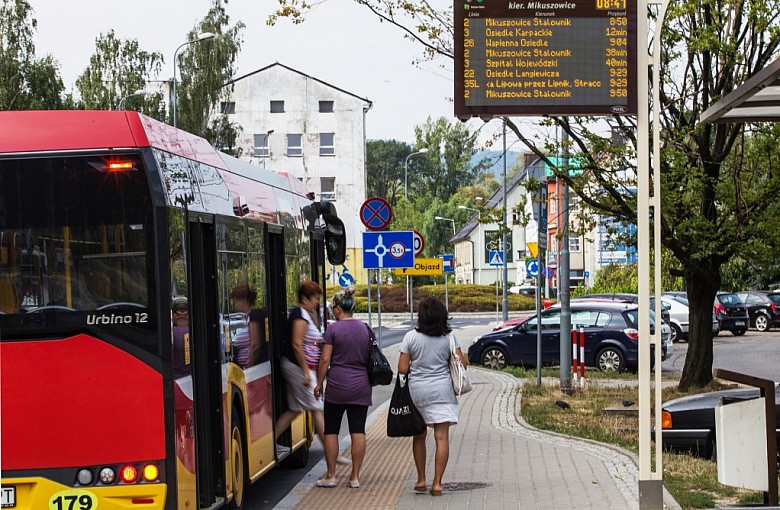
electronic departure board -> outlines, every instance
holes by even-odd
[[[637,114],[636,82],[636,0],[581,0],[559,1],[455,0],[455,115],[462,119],[475,116],[532,115],[590,115]]]

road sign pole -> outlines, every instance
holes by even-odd
[[[541,367],[541,351],[542,347],[541,324],[541,290],[542,272],[540,266],[536,279],[536,293],[535,306],[537,325],[537,349],[536,364],[537,386],[541,387],[542,382]],[[538,260],[543,260],[543,249],[540,248],[538,252]]]
[[[444,274],[445,282],[445,306],[448,312],[449,312],[448,303],[448,277],[447,273]]]
[[[378,310],[377,314],[378,318],[378,343],[381,350],[382,347],[382,341],[381,318],[381,293],[380,270],[376,268],[377,294],[377,306]]]
[[[414,328],[413,301],[413,289],[411,280],[411,276],[406,277],[407,281],[408,293],[407,295],[409,300],[410,310],[410,328]]]

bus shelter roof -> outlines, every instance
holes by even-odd
[[[780,58],[778,58],[723,98],[702,113],[700,120],[703,123],[753,122],[780,121]]]

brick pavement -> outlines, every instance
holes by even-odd
[[[546,509],[638,509],[638,469],[634,460],[618,448],[541,431],[528,426],[519,415],[521,382],[509,375],[471,367],[469,373],[475,389],[460,398],[460,423],[450,429],[450,459],[444,478],[444,493],[442,497],[415,494],[412,488],[417,478],[413,465],[410,439],[387,438],[385,431],[387,402],[373,413],[367,431],[367,455],[361,474],[361,489],[351,489],[346,486],[350,468],[341,466],[336,469],[340,487],[332,489],[314,488],[313,483],[324,471],[324,460],[280,503],[279,508],[356,509]],[[434,443],[431,433],[428,440],[428,483],[432,477]],[[385,352],[393,365],[397,359],[397,353],[391,346]],[[456,333],[466,349],[470,342],[462,331]],[[675,509],[677,503],[666,494],[667,505]],[[348,437],[340,445],[348,457]]]

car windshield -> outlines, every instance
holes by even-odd
[[[731,293],[727,294],[720,294],[716,297],[721,304],[729,305],[733,305],[744,304],[744,301],[736,294]]]
[[[780,293],[776,293],[778,294],[768,294],[767,296],[770,301],[774,304],[776,305],[780,305]]]
[[[670,296],[671,298],[672,299],[676,301],[685,305],[685,306],[689,306],[689,300],[681,296]]]

